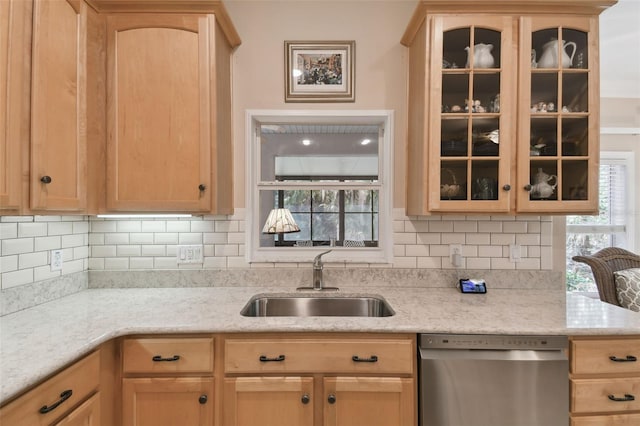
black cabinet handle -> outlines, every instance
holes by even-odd
[[[201,395],[198,400],[200,404],[207,404],[205,403],[209,400],[208,399],[207,395]]]
[[[259,359],[261,363],[262,362],[281,362],[285,360],[285,355],[279,355],[278,357],[274,358],[268,358],[267,356],[261,355]]]
[[[199,191],[204,191],[206,190],[206,186],[204,184],[200,184],[198,187]]]
[[[179,355],[174,355],[173,357],[169,358],[164,358],[160,355],[155,355],[157,356],[153,356],[152,360],[155,362],[172,362],[177,361],[181,358],[180,357]]]
[[[301,402],[306,405],[307,404],[310,402],[310,396],[308,394],[304,394],[301,398]]]
[[[359,356],[355,355],[351,357],[354,362],[363,362],[374,363],[378,361],[378,357],[375,355],[371,355],[371,357],[369,358],[360,358]]]
[[[615,356],[610,356],[609,359],[614,362],[635,362],[637,361],[637,357],[630,355],[628,355],[624,358],[619,358]]]
[[[619,402],[623,402],[634,401],[635,399],[634,395],[629,394],[625,394],[623,398],[616,397],[613,395],[608,395],[608,398],[612,401]]]
[[[329,394],[327,400],[330,404],[334,404],[336,401],[336,396],[333,394]]]
[[[511,186],[512,185],[506,184],[503,186],[503,190],[506,191],[510,191],[511,187]]]
[[[524,189],[527,191],[531,191],[532,187],[532,185],[530,184],[528,184],[524,186]]]
[[[46,406],[46,405],[40,408],[39,411],[41,414],[45,414],[50,412],[57,408],[60,405],[72,396],[73,392],[71,389],[63,391],[60,395],[60,399],[51,405],[50,406]]]
[[[52,178],[50,176],[46,175],[40,178],[40,181],[45,184],[48,184],[52,182]]]

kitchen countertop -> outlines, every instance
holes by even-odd
[[[254,332],[332,332],[506,334],[592,335],[640,334],[640,314],[582,296],[544,290],[492,289],[485,295],[463,295],[453,288],[349,288],[336,293],[322,293],[328,296],[358,294],[374,294],[384,297],[395,311],[395,316],[382,318],[344,317],[313,317],[299,318],[285,317],[251,318],[243,317],[238,313],[252,296],[261,293],[283,293],[283,287],[211,287],[201,288],[91,289],[5,316],[0,318],[0,403],[7,401],[104,342],[123,335],[143,334]]]

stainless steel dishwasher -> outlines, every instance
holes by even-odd
[[[419,341],[419,371],[420,377],[419,394],[420,426],[566,426],[569,422],[569,368],[567,352],[568,338],[563,336],[532,336],[421,334]]]

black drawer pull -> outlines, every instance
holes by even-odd
[[[619,402],[623,402],[634,401],[635,399],[634,395],[629,394],[625,394],[623,398],[616,397],[613,395],[608,395],[608,398],[612,401]]]
[[[50,412],[57,408],[60,405],[72,396],[73,392],[71,389],[63,391],[60,395],[60,399],[53,404],[49,406],[44,406],[39,409],[40,414],[45,414]]]
[[[162,356],[158,355],[154,356],[153,356],[152,360],[155,362],[172,362],[177,361],[181,358],[180,357],[179,355],[174,355],[173,357],[169,358],[163,358]]]
[[[615,356],[610,356],[609,359],[614,362],[635,362],[637,361],[637,357],[630,355],[628,355],[624,358],[619,358]]]
[[[374,363],[378,361],[378,357],[375,355],[371,355],[371,357],[369,358],[360,358],[359,356],[355,355],[351,357],[354,362],[363,362]]]
[[[204,395],[204,394],[200,396],[198,400],[200,404],[206,404],[208,400],[208,399],[207,395]]]
[[[285,355],[279,355],[278,357],[274,358],[268,358],[267,356],[261,355],[259,359],[261,363],[262,362],[281,362],[285,360]]]
[[[311,399],[309,395],[308,394],[304,394],[301,398],[301,402],[306,405],[307,404],[309,403]]]
[[[48,184],[52,182],[52,178],[50,176],[46,175],[40,178],[40,181],[45,184]]]

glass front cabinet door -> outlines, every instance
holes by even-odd
[[[515,0],[490,0],[464,3],[464,11],[458,3],[438,0],[421,0],[400,41],[409,48],[409,72],[406,212],[410,215],[427,215],[432,213],[589,214],[598,213],[599,138],[599,92],[598,17],[601,12],[615,4],[616,0],[568,0],[519,2]]]
[[[520,68],[519,138],[517,172],[517,210],[524,212],[597,212],[598,185],[599,130],[598,101],[598,62],[596,45],[597,31],[597,18],[565,18],[532,17],[521,19]]]
[[[512,184],[510,174],[510,161],[515,139],[514,115],[516,96],[514,70],[516,66],[513,45],[512,17],[462,17],[438,17],[433,20],[433,53],[431,65],[432,82],[430,95],[432,116],[429,137],[431,142],[429,153],[431,160],[429,202],[432,211],[500,211],[507,212],[510,208],[510,191]]]

